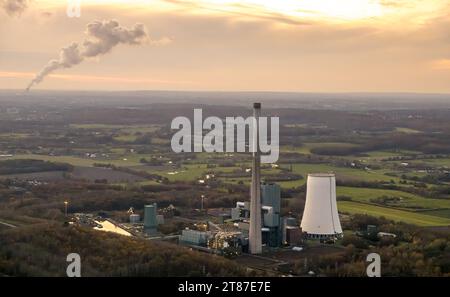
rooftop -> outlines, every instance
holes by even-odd
[[[331,172],[329,173],[312,173],[308,174],[308,177],[335,177],[335,173],[331,173]]]

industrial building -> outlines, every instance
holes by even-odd
[[[130,214],[130,218],[129,216],[130,222],[132,224],[136,224],[140,222],[140,216],[139,214],[135,214],[134,213]]]
[[[271,183],[264,183],[260,185],[261,199],[263,203],[260,207],[260,225],[261,243],[271,247],[279,247],[282,243],[282,234],[280,214],[281,202],[281,193],[279,185]],[[237,224],[239,230],[245,235],[250,236],[249,232],[252,224],[250,206],[250,202],[237,202],[235,208],[233,208],[231,212],[233,221]]]
[[[157,225],[161,225],[165,223],[164,216],[162,215],[156,215],[156,219]]]
[[[285,245],[295,245],[300,244],[303,238],[302,233],[302,229],[298,226],[298,222],[296,218],[290,217],[284,217],[281,222],[282,234],[282,243]]]
[[[144,232],[150,235],[152,235],[156,234],[157,226],[158,226],[157,215],[157,205],[158,204],[154,203],[153,204],[144,206]]]
[[[309,174],[307,181],[307,190],[306,201],[301,224],[302,231],[306,233],[308,238],[319,239],[333,239],[341,237],[343,234],[338,214],[336,198],[336,185],[335,174],[331,173],[320,173],[316,174]]]
[[[226,253],[238,253],[242,251],[257,254],[262,253],[263,244],[266,248],[277,248],[286,245],[297,247],[303,243],[304,238],[308,238],[326,240],[335,239],[343,235],[337,209],[335,175],[330,173],[322,174],[309,174],[307,182],[307,198],[300,227],[297,219],[292,217],[281,217],[281,191],[280,186],[274,183],[261,183],[260,172],[260,155],[258,143],[258,125],[253,126],[253,143],[257,147],[252,153],[252,175],[250,193],[250,202],[237,202],[236,207],[231,209],[231,224],[225,223],[225,218],[229,217],[229,213],[222,210],[211,211],[209,214],[216,217],[220,216],[219,225],[209,222],[207,231],[184,229],[179,239],[180,243],[195,246],[202,250]],[[146,206],[145,227],[154,227],[153,216],[156,222],[156,205],[148,210],[149,219],[147,219],[147,208],[152,206]],[[254,116],[256,124],[260,115],[261,103],[254,103]]]
[[[182,230],[182,234],[179,238],[179,242],[183,244],[202,246],[206,247],[208,242],[208,239],[212,236],[211,232],[194,230],[190,229],[184,229],[186,230]]]
[[[237,231],[228,231],[222,230],[211,234],[213,235],[208,239],[208,248],[216,250],[220,253],[224,255],[232,256],[240,254],[243,250],[243,246],[248,246],[248,241],[243,236],[241,232]]]

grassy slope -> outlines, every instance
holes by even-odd
[[[417,195],[412,194],[399,191],[392,190],[376,189],[360,188],[344,187],[337,187],[337,196],[348,196],[355,200],[359,202],[364,202],[368,203],[371,199],[380,197],[384,196],[393,197],[398,197],[403,199],[399,203],[398,207],[416,207],[432,209],[435,208],[450,208],[450,200],[438,199],[434,199],[424,198]]]
[[[352,214],[356,213],[363,214],[367,214],[373,216],[379,217],[383,216],[388,219],[399,221],[420,226],[446,226],[450,225],[450,219],[446,218],[438,217],[415,212],[411,212],[390,208],[371,205],[355,202],[344,201],[340,201],[338,204],[338,208],[340,212],[347,212]]]

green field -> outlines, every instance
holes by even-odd
[[[137,138],[137,136],[133,134],[125,133],[127,134],[121,134],[118,136],[114,137],[114,141],[115,140],[123,142],[134,142]]]
[[[71,164],[75,166],[88,166],[88,167],[92,166],[96,163],[113,164],[117,166],[131,166],[142,165],[138,162],[142,156],[137,156],[133,158],[111,159],[89,158],[85,158],[70,156],[53,156],[33,154],[25,154],[21,155],[16,155],[12,157],[0,158],[0,160],[21,159],[31,159],[42,160],[46,161],[67,163]]]
[[[411,165],[419,165],[417,164],[426,165],[435,168],[441,168],[443,167],[447,169],[450,168],[450,158],[439,158],[433,159],[429,158],[431,159],[423,159],[409,160],[405,162],[407,162]],[[385,164],[394,164],[398,165],[403,161],[387,161],[389,162],[385,162]]]
[[[385,174],[391,171],[387,170],[373,170],[369,171],[361,169],[357,169],[346,167],[338,167],[326,164],[304,164],[298,163],[292,165],[293,173],[302,175],[305,178],[298,180],[277,182],[282,188],[293,188],[301,186],[305,184],[308,173],[321,173],[332,172],[336,173],[336,177],[339,179],[371,181],[379,181],[388,183],[392,180],[397,183],[399,183],[401,179],[397,177],[392,177]],[[278,169],[267,169],[262,171],[265,174],[273,174],[277,173]],[[286,168],[290,167],[287,165],[282,165]],[[229,182],[228,178],[223,180]],[[213,170],[220,170],[216,168]]]
[[[426,159],[414,161],[417,162],[421,162],[429,164],[436,167],[450,167],[450,158],[444,158],[440,159]]]
[[[421,133],[421,131],[409,128],[403,127],[396,127],[394,131],[397,132],[409,134],[412,134]]]
[[[338,208],[340,212],[344,212],[352,214],[365,214],[377,217],[384,217],[391,220],[403,222],[419,226],[450,226],[450,219],[434,216],[424,214],[416,212],[412,212],[390,208],[377,206],[355,202],[345,201],[338,201]]]
[[[328,142],[318,143],[312,142],[310,143],[303,143],[301,147],[285,146],[284,146],[279,149],[283,152],[293,152],[305,154],[311,154],[311,150],[315,148],[337,147],[355,147],[359,146],[356,144],[341,142]]]
[[[128,127],[125,125],[117,125],[99,124],[71,124],[70,126],[71,128],[82,129],[120,129]]]
[[[147,133],[152,133],[160,129],[160,125],[133,125],[129,126],[123,125],[117,125],[95,124],[74,124],[69,126],[78,129],[97,130],[101,130],[114,132],[119,134],[113,138],[118,141],[127,142],[132,142],[136,140],[138,136]]]
[[[371,160],[378,160],[387,158],[392,157],[396,157],[408,155],[416,155],[421,153],[418,151],[402,150],[396,151],[398,150],[394,151],[372,151],[366,152],[364,153],[370,157],[362,157],[361,159],[370,161]]]
[[[435,210],[420,212],[424,214],[431,215],[439,217],[448,218],[450,219],[450,209],[438,209],[440,210]]]
[[[118,129],[131,133],[141,132],[143,133],[156,131],[160,126],[158,125],[117,125],[111,124],[113,125],[105,124],[71,124],[70,127],[78,129],[95,129],[100,130],[104,129],[107,130]]]
[[[205,164],[197,164],[193,165],[185,165],[180,168],[172,168],[168,167],[167,169],[154,171],[153,169],[148,171],[158,174],[167,178],[171,181],[195,181],[202,178],[204,174],[207,169]]]
[[[397,184],[401,178],[393,177],[384,174],[390,172],[387,170],[374,170],[368,171],[361,169],[357,169],[346,167],[337,167],[332,165],[322,164],[292,164],[293,173],[300,174],[305,178],[302,180],[285,182],[281,182],[280,185],[287,188],[290,187],[294,187],[303,185],[306,181],[307,173],[321,173],[332,172],[336,173],[336,177],[339,179],[359,180],[370,181],[376,181],[389,182],[393,179]]]
[[[396,206],[400,208],[422,208],[427,209],[446,208],[450,208],[450,200],[442,199],[436,199],[424,198],[413,194],[400,191],[393,190],[375,189],[364,188],[342,187],[337,187],[337,196],[346,196],[351,197],[353,201],[369,203],[371,199],[378,198],[384,196],[392,197],[396,197],[401,199]]]
[[[23,139],[31,136],[29,135],[31,134],[23,133],[0,133],[0,138],[6,138],[19,139]]]
[[[174,181],[195,181],[199,179],[204,178],[205,172],[232,172],[233,170],[240,169],[240,167],[221,167],[207,168],[207,164],[187,164],[189,165],[184,165],[180,168],[173,169],[169,168],[162,171],[161,170],[155,171],[157,173],[168,178],[169,180]],[[233,183],[232,180],[249,180],[249,178],[244,177],[242,178],[220,178],[226,182]],[[277,169],[263,169],[261,173],[268,175],[277,173]],[[174,174],[172,173],[177,172]]]

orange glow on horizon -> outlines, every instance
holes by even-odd
[[[394,1],[372,0],[271,0],[243,0],[239,1],[233,0],[81,0],[82,7],[95,6],[122,9],[135,10],[140,13],[147,11],[151,12],[166,11],[180,11],[184,14],[215,15],[233,15],[244,18],[273,17],[276,23],[276,18],[288,18],[294,21],[305,20],[312,20],[326,22],[351,22],[368,20],[373,21],[391,21],[397,19],[414,23],[422,23],[424,17],[432,17],[440,12],[447,5],[444,0],[418,1],[408,1],[402,0]],[[37,5],[44,7],[58,7],[62,5],[66,5],[66,1],[54,0],[41,0]]]
[[[144,83],[171,84],[192,84],[195,82],[187,81],[177,81],[154,79],[128,78],[129,77],[104,76],[82,75],[62,74],[49,74],[48,77],[57,79],[74,81],[85,82],[103,82],[140,84]],[[0,78],[33,78],[36,74],[32,72],[14,72],[0,71]]]

